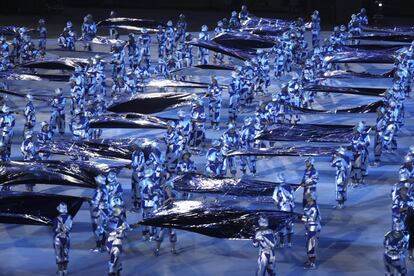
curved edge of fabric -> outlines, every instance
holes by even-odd
[[[84,201],[89,199],[79,197],[62,195],[27,192],[2,192],[0,195],[0,223],[34,225],[51,225],[54,218],[58,216],[59,212],[56,209],[60,202],[66,203],[68,207],[68,213],[74,218],[82,205]]]
[[[157,113],[172,107],[179,104],[191,103],[191,93],[148,93],[146,94],[139,94],[126,98],[122,98],[113,102],[113,103],[108,106],[107,110],[116,113],[126,113],[130,112],[133,113],[148,114]]]
[[[159,227],[169,227],[198,233],[204,235],[217,238],[241,240],[239,239],[253,239],[258,228],[258,219],[262,216],[268,218],[269,222],[269,228],[276,232],[282,230],[289,222],[297,220],[301,215],[293,212],[287,212],[265,209],[234,206],[223,203],[219,205],[211,205],[198,201],[178,201],[173,203],[173,206],[161,208],[151,214],[150,217],[140,221],[139,224],[143,225]]]
[[[97,162],[77,161],[41,160],[37,161],[16,161],[4,162],[0,164],[0,185],[12,185],[35,184],[73,186],[96,189],[96,183],[94,179],[98,174],[105,173],[112,169],[119,171],[125,166],[123,165],[95,163]]]

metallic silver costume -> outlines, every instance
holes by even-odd
[[[107,240],[107,249],[109,253],[110,257],[108,264],[108,275],[113,276],[119,276],[122,269],[122,265],[120,260],[120,256],[122,252],[123,239],[125,238],[125,231],[129,230],[130,228],[128,224],[125,220],[123,215],[123,211],[121,206],[114,206],[110,220],[108,223],[108,232],[109,234]]]
[[[408,247],[409,236],[408,232],[402,229],[402,224],[399,224],[395,230],[392,230],[386,233],[384,237],[384,263],[386,272],[385,276],[400,275],[402,276],[407,275],[407,271],[405,259],[405,252]]]
[[[72,226],[72,217],[68,214],[67,205],[64,203],[60,203],[57,209],[60,213],[53,222],[54,241],[54,245],[56,261],[58,268],[57,275],[67,275],[67,268],[69,260],[68,256],[70,245],[70,233]]]
[[[268,222],[267,218],[261,217],[258,222],[260,228],[256,232],[255,236],[253,240],[253,247],[259,247],[259,255],[257,263],[258,266],[256,272],[256,276],[264,276],[266,275],[275,276],[274,266],[275,258],[274,251],[276,244],[276,240],[274,234],[272,230],[268,228]]]
[[[342,209],[347,198],[348,177],[349,159],[346,155],[345,149],[341,147],[334,153],[333,158],[331,162],[331,166],[336,168],[335,182],[336,186],[336,198],[337,204],[334,208]]]
[[[275,187],[273,194],[273,198],[275,202],[277,210],[281,211],[292,212],[294,211],[295,203],[294,189],[290,185],[286,183],[285,177],[283,173],[279,173],[276,177],[276,182],[280,184]],[[285,238],[286,236],[287,238],[288,247],[291,247],[291,239],[294,232],[293,230],[294,224],[293,222],[289,222],[283,230],[279,232],[280,236],[280,242],[279,246],[284,248]]]
[[[302,219],[305,223],[306,237],[306,247],[308,259],[305,263],[304,269],[316,269],[316,251],[319,237],[318,236],[321,229],[321,222],[320,224],[321,219],[320,212],[315,200],[310,193],[305,197],[306,205],[304,209],[304,215]]]
[[[172,228],[166,228],[162,227],[159,231],[157,236],[155,239],[157,243],[157,246],[154,253],[157,257],[158,256],[160,251],[161,245],[164,239],[164,237],[168,232],[171,247],[171,251],[173,254],[177,254],[176,248],[177,236],[176,231]],[[167,207],[168,208],[172,207],[174,200],[175,197],[173,193],[171,184],[167,182],[164,187],[163,197],[163,201],[162,205]]]

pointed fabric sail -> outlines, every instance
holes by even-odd
[[[171,180],[174,190],[181,192],[196,193],[219,194],[232,196],[257,197],[272,196],[275,188],[279,183],[247,178],[238,179],[221,177],[212,178],[201,174],[189,173],[186,174],[174,176]],[[289,184],[295,187],[299,185],[296,184]]]
[[[197,201],[191,201],[187,200],[174,202],[171,206],[167,206],[160,208],[154,212],[147,218],[138,223],[144,225],[158,227],[167,227],[189,231],[216,238],[231,239],[253,239],[258,228],[258,219],[265,216],[269,221],[269,228],[275,231],[279,231],[285,227],[288,223],[296,220],[300,215],[295,213],[248,207],[234,206],[224,203],[218,205]]]
[[[0,223],[34,225],[52,225],[53,219],[57,217],[59,214],[56,207],[62,202],[66,203],[68,208],[68,213],[73,217],[75,217],[83,202],[88,199],[80,197],[61,195],[30,192],[0,192]]]
[[[0,164],[0,185],[42,184],[58,185],[71,186],[75,186],[85,188],[96,188],[96,183],[94,178],[101,173],[106,173],[113,168],[118,170],[122,167],[119,165],[108,165],[100,163],[75,161],[68,161],[48,160],[46,161],[16,161],[4,162]]]
[[[299,124],[295,125],[283,124],[272,125],[271,129],[260,132],[256,137],[257,140],[278,141],[288,141],[323,142],[344,143],[348,144],[351,140],[353,134],[354,126],[346,125],[335,125],[313,124]]]

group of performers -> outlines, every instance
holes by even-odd
[[[204,94],[193,94],[190,112],[178,111],[177,120],[169,120],[163,137],[156,142],[133,143],[132,147],[131,170],[131,211],[140,213],[144,220],[160,208],[171,208],[175,200],[185,200],[194,195],[175,192],[171,180],[174,176],[191,173],[201,172],[212,178],[247,176],[255,177],[259,172],[257,166],[258,157],[254,155],[239,156],[229,155],[232,151],[268,148],[266,143],[256,139],[257,135],[277,124],[298,124],[301,118],[294,108],[312,108],[317,93],[307,90],[308,85],[317,83],[317,78],[330,70],[337,69],[335,64],[327,62],[324,57],[337,51],[340,46],[358,44],[357,38],[368,23],[367,12],[363,9],[352,16],[349,24],[336,27],[328,38],[321,41],[321,19],[318,11],[314,11],[308,24],[301,18],[292,22],[272,48],[255,50],[254,57],[234,66],[228,88],[220,82],[219,76],[213,76]],[[144,27],[139,35],[131,32],[123,42],[116,28],[109,28],[109,37],[116,41],[111,46],[111,59],[105,61],[99,54],[89,58],[86,66],[77,66],[70,77],[70,97],[60,88],[55,88],[55,94],[49,102],[51,120],[40,122],[40,131],[34,135],[37,124],[35,98],[31,95],[26,96],[24,133],[21,150],[25,161],[49,160],[50,154],[38,150],[54,140],[57,133],[62,137],[69,128],[73,141],[94,141],[102,136],[102,129],[89,127],[91,120],[105,114],[110,100],[143,93],[149,79],[177,79],[172,71],[195,65],[195,49],[191,43],[192,36],[188,31],[185,17],[182,13],[175,25],[171,19],[164,26],[159,25],[155,37]],[[108,275],[120,275],[122,269],[121,258],[123,243],[128,231],[138,227],[127,223],[127,210],[122,186],[118,179],[119,170],[111,170],[95,177],[96,189],[90,201],[90,212],[96,245],[92,252],[109,252]],[[378,109],[373,148],[375,160],[372,166],[379,166],[383,152],[396,151],[398,133],[404,125],[404,100],[410,95],[412,79],[414,75],[414,43],[408,48],[400,51],[394,65],[393,85],[383,96],[382,104]],[[413,188],[411,184],[414,173],[414,149],[409,151],[399,172],[400,180],[392,189],[392,230],[385,235],[384,244],[385,248],[384,261],[388,275],[406,275],[405,250],[409,247],[412,260],[414,244],[408,232],[412,232]],[[303,264],[305,269],[316,269],[317,250],[322,218],[318,205],[317,186],[319,179],[315,158],[310,157],[305,160],[303,177],[297,188],[288,184],[284,173],[278,173],[273,198],[276,211],[295,212],[295,193],[299,188],[303,189],[301,217],[305,227],[307,261]],[[330,165],[335,168],[336,200],[335,209],[343,209],[347,200],[349,184],[355,188],[365,184],[368,175],[371,127],[362,121],[356,125],[349,145],[339,147],[334,151]],[[34,46],[27,28],[17,28],[11,46],[4,36],[0,36],[0,71],[8,71],[20,64],[46,57],[47,31],[45,19],[38,21],[38,46]],[[276,275],[275,262],[275,248],[291,247],[295,224],[291,221],[279,231],[272,230],[267,217],[260,217],[252,245],[259,248],[257,275]],[[53,223],[54,245],[59,275],[67,275],[72,219],[63,201],[57,208],[59,214]],[[91,51],[97,35],[97,26],[92,15],[87,14],[82,25],[82,36],[78,38],[71,22],[67,22],[58,40],[58,45],[68,51],[74,51],[78,40],[83,42],[85,51]],[[1,162],[10,161],[16,116],[5,103],[0,118],[0,126],[3,130],[0,143]],[[174,229],[141,226],[143,240],[155,241],[154,255],[159,256],[164,236],[168,235],[172,253],[177,254],[177,234]],[[239,32],[251,18],[246,6],[242,6],[240,13],[233,11],[230,18],[219,20],[214,30],[214,36],[229,32]],[[213,63],[219,66],[233,61],[217,51],[210,57],[208,49],[200,46],[197,50],[197,63],[203,65]],[[198,35],[198,41],[210,41],[211,34],[206,24]],[[157,41],[158,64],[151,63],[151,46]],[[206,156],[201,169],[193,160],[194,156]],[[308,28],[312,34],[310,46],[304,37]],[[281,89],[274,90],[271,86],[275,82],[281,83]],[[207,128],[216,134],[214,139],[208,138]],[[252,107],[255,111],[254,115],[242,115]],[[228,116],[223,115],[224,106],[228,106]],[[223,97],[223,90],[228,90],[228,100]],[[34,185],[26,185],[28,191],[33,192]],[[3,191],[11,190],[11,186],[3,185]],[[111,12],[110,18],[116,18],[115,12]],[[111,76],[105,72],[111,66]]]

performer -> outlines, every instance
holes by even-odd
[[[168,232],[170,244],[171,246],[171,251],[173,254],[177,254],[176,247],[177,239],[177,235],[174,229],[170,228],[161,227],[156,238],[155,239],[157,243],[156,244],[156,248],[154,254],[156,256],[158,256],[160,251],[161,245],[164,239],[164,237],[167,233]],[[172,183],[167,181],[165,185],[164,184],[163,194],[163,198],[162,207],[169,209],[173,207],[173,203],[176,197],[173,191]]]
[[[230,20],[229,21],[229,25],[230,29],[235,30],[240,29],[241,25],[240,21],[239,20],[238,15],[236,11],[232,11]]]
[[[97,76],[97,69],[94,65],[94,60],[92,57],[88,58],[88,63],[85,67],[84,69],[85,83],[85,93],[90,97],[95,97],[96,95],[97,81],[96,75]]]
[[[164,160],[164,156],[161,155],[161,153],[157,147],[157,149],[153,148],[152,151],[157,156],[155,160],[159,160],[157,161],[153,161],[153,163],[152,167],[154,171],[153,178],[158,195],[161,195],[161,188],[164,184],[165,179],[167,175],[166,172],[164,165],[165,161]],[[158,147],[158,145],[155,146]]]
[[[393,116],[394,112],[398,113],[398,110],[396,110],[396,102],[392,101],[391,100],[390,105],[389,113],[385,115],[385,125],[383,129],[382,136],[383,146],[386,151],[390,153],[391,153],[397,149],[397,140],[396,140],[398,128],[399,128],[397,122],[398,114],[397,116]]]
[[[408,231],[409,235],[409,242],[408,246],[409,254],[409,259],[410,261],[414,261],[414,210],[413,208],[409,208],[406,219],[405,224],[406,230]]]
[[[167,121],[167,131],[164,136],[164,140],[166,144],[167,149],[166,150],[165,159],[167,172],[171,175],[175,173],[178,161],[180,159],[182,151],[184,147],[182,137],[181,137],[174,121]]]
[[[361,26],[356,14],[352,14],[350,22],[348,24],[349,33],[351,37],[358,36],[361,34]],[[357,44],[357,42],[354,38],[352,41],[353,44]]]
[[[303,208],[305,208],[307,203],[306,198],[309,195],[316,200],[317,197],[316,192],[316,186],[319,180],[319,176],[317,171],[314,165],[315,160],[311,157],[310,157],[305,160],[305,166],[306,166],[303,178],[302,177],[301,185],[304,189],[303,194]]]
[[[199,47],[198,50],[198,63],[201,64],[208,64],[209,60],[209,50],[205,48]],[[199,40],[202,40],[207,41],[211,38],[209,38],[208,27],[205,25],[203,25],[199,34]]]
[[[407,189],[408,189],[407,194],[408,200],[411,200],[412,192],[411,182],[409,179],[409,175],[402,171],[399,174],[399,181],[393,185],[391,192],[391,197],[393,202],[396,200],[399,195],[401,187],[402,188],[403,187]]]
[[[302,89],[301,89],[298,77],[294,76],[288,83],[287,90],[289,95],[290,101],[289,101],[292,106],[297,107],[302,107],[302,100],[301,96],[303,95]],[[296,124],[298,123],[300,119],[298,115],[292,112],[290,120],[291,124]]]
[[[96,35],[97,29],[96,25],[91,14],[87,14],[84,18],[82,26],[82,35],[84,43],[84,50],[88,51],[92,51],[91,43],[93,39]]]
[[[295,207],[295,200],[294,191],[291,185],[287,184],[285,177],[283,173],[278,173],[276,176],[276,182],[279,184],[275,188],[273,194],[273,198],[276,205],[276,209],[280,211],[293,212]],[[289,248],[292,246],[291,241],[294,230],[293,231],[294,223],[290,221],[283,230],[279,232],[280,242],[279,247],[283,248],[285,244],[285,240],[287,240],[287,244]]]
[[[339,147],[334,154],[331,162],[331,166],[336,168],[336,174],[335,178],[336,188],[336,198],[337,204],[333,207],[342,210],[347,199],[348,174],[348,170],[350,163],[349,159],[347,156],[344,147]]]
[[[159,58],[156,67],[154,69],[154,74],[155,74],[160,77],[164,77],[166,79],[170,78],[170,75],[168,69],[167,71],[167,67],[166,60],[163,58]]]
[[[0,53],[2,57],[7,56],[9,55],[10,49],[9,44],[8,44],[5,36],[1,35],[0,38]]]
[[[24,132],[29,131],[33,131],[36,121],[36,112],[33,103],[33,96],[29,94],[26,96],[27,103],[24,110],[24,114],[26,121],[24,127]]]
[[[276,275],[274,270],[275,262],[275,257],[274,252],[276,244],[276,240],[273,231],[269,228],[269,224],[268,219],[264,217],[260,217],[258,221],[259,227],[256,232],[253,241],[253,247],[259,247],[259,255],[257,263],[258,266],[256,272],[256,276],[262,275],[263,276],[267,275],[274,276]]]
[[[370,129],[367,127],[365,122],[361,122],[364,124],[363,132],[361,134],[361,138],[363,142],[364,148],[364,152],[362,162],[362,168],[361,166],[362,175],[364,178],[368,176],[368,172],[369,156],[369,147],[371,142],[370,139],[369,133]],[[383,140],[386,141],[386,138]]]
[[[365,183],[364,179],[367,174],[366,168],[367,164],[368,156],[368,147],[370,143],[370,139],[364,122],[359,122],[355,128],[354,136],[353,136],[351,144],[353,156],[351,174],[352,172],[352,182],[355,188],[357,185]]]
[[[133,211],[138,211],[140,204],[141,206],[140,191],[140,183],[143,179],[144,175],[145,157],[145,155],[143,151],[140,146],[141,145],[136,144],[132,144],[132,152],[133,150],[132,157],[131,166],[132,170],[131,185],[131,190],[132,196],[131,194],[132,199]]]
[[[10,158],[7,153],[7,150],[3,142],[0,139],[0,161],[2,162],[6,162],[10,161]],[[2,185],[1,192],[11,191],[11,185]]]
[[[289,37],[288,31],[282,34],[282,50],[285,56],[285,72],[291,73],[290,72],[292,71],[293,57],[293,51],[294,45],[292,41]]]
[[[140,47],[142,60],[139,63],[143,64],[145,69],[147,69],[148,71],[150,64],[150,51],[151,37],[149,34],[147,29],[145,28],[143,28],[142,32],[139,39],[141,43]]]
[[[254,83],[254,69],[250,60],[246,60],[243,65],[240,69],[241,82],[240,99],[240,107],[245,107],[246,105],[251,104],[251,95],[253,95]]]
[[[177,61],[175,57],[170,55],[166,59],[166,71],[165,76],[167,79],[171,79],[172,77],[171,72],[178,68],[179,64],[181,61]]]
[[[254,96],[255,88],[257,88],[258,80],[258,75],[257,60],[254,58],[250,60],[251,61],[246,60],[243,67],[242,68],[242,73],[244,77],[244,86],[242,92],[242,97],[243,104],[248,105],[252,105],[252,103]]]
[[[223,54],[218,52],[214,52],[213,59],[213,63],[216,64],[223,64],[224,62],[224,56]],[[223,33],[223,23],[220,19],[217,23],[217,27],[214,30],[214,35],[215,37]]]
[[[211,76],[211,84],[209,84],[207,94],[206,92],[206,97],[209,98],[209,115],[211,123],[212,128],[216,130],[220,130],[219,124],[220,122],[220,113],[222,101],[222,89],[218,84],[217,80],[215,76]]]
[[[194,161],[191,160],[191,153],[188,151],[184,151],[181,159],[178,163],[177,166],[177,174],[189,173],[197,171],[195,166]]]
[[[214,140],[212,144],[212,146],[208,151],[206,157],[207,161],[205,169],[207,175],[211,177],[217,177],[222,175],[222,170],[223,158],[221,150],[221,146],[222,146],[221,140]]]
[[[50,129],[49,124],[47,121],[43,121],[41,124],[41,129],[37,136],[38,143],[40,148],[41,148],[47,145],[49,141],[51,141],[53,137],[53,131]],[[40,159],[43,160],[48,160],[50,156],[50,153],[40,152],[39,155]]]
[[[70,125],[70,128],[72,132],[73,138],[75,141],[79,141],[88,140],[89,138],[89,120],[83,111],[79,110],[76,110],[73,118]]]
[[[267,116],[268,117],[271,124],[281,123],[281,117],[283,110],[283,106],[281,103],[280,93],[274,93],[272,96],[272,100],[268,103],[267,103],[265,108]]]
[[[223,31],[228,32],[230,31],[229,24],[229,20],[227,18],[223,18],[222,20],[223,24]]]
[[[123,189],[121,184],[118,179],[117,174],[119,173],[114,169],[112,169],[108,172],[107,177],[107,186],[109,201],[110,202],[115,198],[120,197],[118,198],[122,198],[123,194]]]
[[[375,129],[376,133],[375,132],[374,147],[374,153],[375,157],[374,166],[378,166],[380,164],[381,160],[382,151],[384,146],[383,143],[383,132],[386,126],[386,119],[385,115],[386,111],[384,107],[378,107],[377,112],[377,116]]]
[[[408,155],[411,159],[411,161],[414,156],[414,147],[412,144],[409,148],[409,150],[407,154],[407,157]]]
[[[184,14],[180,14],[179,17],[179,19],[176,24],[176,40],[179,42],[184,42],[185,40],[185,34],[187,30],[187,23],[185,19],[185,15]]]
[[[101,96],[101,98],[105,104],[105,100],[102,98],[106,95],[106,82],[105,84],[106,78],[105,67],[106,63],[105,62],[99,55],[95,55],[94,59],[94,63],[96,74],[96,81],[97,87],[98,97]],[[105,105],[104,106],[106,109]]]
[[[320,20],[319,11],[315,10],[312,15],[311,17],[312,25],[312,31],[311,29],[312,36],[312,44],[313,48],[318,47],[319,47],[320,35],[320,28],[321,30],[320,24]]]
[[[119,76],[117,79],[114,79],[111,96],[114,97],[120,97],[126,95],[128,95],[129,88],[126,83],[124,77]]]
[[[6,71],[13,67],[13,66],[10,59],[10,48],[8,43],[7,42],[5,37],[1,35],[0,38],[0,71]],[[4,79],[0,81],[0,85],[2,88],[7,90],[7,83]]]
[[[177,114],[178,116],[178,120],[176,124],[177,128],[177,130],[182,138],[183,140],[183,148],[186,148],[188,145],[190,139],[191,125],[192,125],[191,122],[190,118],[187,116],[185,111],[181,110],[179,110]]]
[[[2,162],[6,162],[10,161],[9,156],[7,154],[6,148],[3,142],[1,140],[0,142],[0,161]],[[10,186],[6,185],[3,185],[2,191],[10,190]]]
[[[85,90],[83,86],[79,85],[76,84],[76,77],[73,76],[70,80],[70,87],[71,87],[70,91],[71,95],[70,102],[70,113],[72,116],[74,115],[76,110],[82,110],[84,109],[85,101]]]
[[[365,8],[361,8],[360,13],[357,14],[357,18],[359,22],[360,25],[363,26],[367,26],[368,24],[368,16],[366,12],[366,9]]]
[[[266,104],[262,101],[260,101],[256,107],[255,118],[255,128],[256,132],[258,132],[265,131],[267,128],[272,119],[267,110],[266,109]],[[265,142],[261,141],[257,143],[257,147],[260,148],[265,147]]]
[[[14,130],[13,129],[15,125],[15,119],[14,115],[10,112],[10,109],[5,103],[2,108],[2,112],[3,112],[2,116],[0,118],[0,127],[2,130],[2,141],[3,143],[6,148],[7,155],[9,159],[11,155],[11,151],[12,139],[14,134]]]
[[[235,124],[240,107],[240,102],[241,84],[242,86],[241,81],[240,68],[239,68],[232,72],[232,79],[229,85],[229,105],[228,109],[229,115],[229,122]]]
[[[50,119],[50,126],[52,131],[53,131],[58,127],[59,134],[63,136],[65,131],[65,112],[66,100],[64,96],[61,88],[56,88],[55,91],[55,96],[52,101],[51,105],[52,107],[52,111]]]
[[[188,43],[184,43],[183,46],[184,47],[182,51],[183,51],[184,54],[183,65],[181,66],[186,67],[190,67],[192,66],[194,62],[193,45],[192,45]],[[185,36],[186,36],[185,39],[187,41],[191,41],[192,39],[192,34],[187,32]]]
[[[268,88],[270,85],[270,71],[269,58],[269,54],[261,49],[257,49],[256,54],[257,52],[257,65],[256,70],[257,78],[255,87],[256,95],[259,91],[260,92],[265,95],[268,94]]]
[[[140,182],[141,189],[141,193],[142,215],[143,219],[147,218],[153,210],[157,209],[159,202],[159,197],[160,193],[153,179],[154,175],[154,170],[151,168],[146,168],[144,172],[144,179]],[[152,227],[143,226],[142,234],[144,241],[149,239],[153,241],[155,233],[155,229]]]
[[[66,203],[61,202],[57,208],[59,214],[53,221],[54,242],[54,246],[56,261],[58,268],[57,274],[62,276],[67,274],[67,268],[69,260],[68,256],[70,245],[70,233],[72,226],[72,217],[68,213],[67,207]]]
[[[38,50],[36,49],[34,44],[32,40],[31,39],[30,35],[26,32],[23,37],[22,43],[20,56],[21,60],[21,64],[22,63],[28,62],[33,60],[37,57],[38,53]]]
[[[23,39],[24,33],[25,35],[26,29],[24,28],[18,28],[13,39],[12,44],[13,47],[11,53],[11,58],[14,64],[15,63],[16,64],[20,62],[20,57]]]
[[[85,90],[85,80],[84,69],[80,66],[76,66],[74,71],[71,76],[69,82],[73,82],[75,86],[77,86],[80,91],[77,92],[77,94],[81,95],[83,98],[84,92],[85,94],[84,88]]]
[[[47,30],[46,26],[45,21],[44,19],[40,19],[38,22],[38,25],[37,30],[39,34],[38,37],[38,45],[39,51],[41,56],[44,57],[46,53],[46,48],[47,34]]]
[[[67,21],[66,25],[59,37],[58,40],[58,45],[63,48],[70,51],[75,51],[75,47],[76,35],[74,31],[73,30],[73,25],[71,21]]]
[[[125,202],[123,199],[121,195],[115,195],[114,197],[110,197],[110,201],[109,204],[111,212],[117,207],[121,208],[121,215],[125,222],[126,220],[126,215]]]
[[[96,175],[95,180],[97,186],[90,202],[90,209],[92,224],[92,228],[94,235],[96,243],[96,247],[91,251],[96,252],[105,252],[106,228],[110,213],[109,204],[108,191],[106,185],[106,177],[101,174],[97,176]]]
[[[281,46],[278,46],[277,49],[275,45],[274,51],[276,52],[274,66],[274,75],[276,79],[280,79],[284,73],[285,72],[286,62],[286,57]]]
[[[124,218],[123,213],[122,207],[118,205],[115,205],[112,211],[112,214],[108,223],[108,232],[109,234],[107,240],[107,250],[109,253],[110,259],[108,263],[108,276],[119,276],[122,269],[122,265],[121,263],[120,256],[122,252],[123,241],[125,237],[125,231],[130,230],[130,227]]]
[[[30,131],[26,131],[24,134],[24,139],[21,145],[21,151],[23,155],[23,160],[28,161],[34,161],[39,160],[38,149],[37,143],[33,140],[33,133]],[[34,184],[25,184],[27,191],[32,192],[33,192]]]
[[[228,126],[228,130],[221,136],[222,146],[222,153],[224,157],[222,168],[222,174],[224,177],[227,173],[227,170],[230,170],[232,177],[236,177],[237,170],[236,163],[236,158],[233,156],[226,156],[226,153],[230,152],[232,150],[236,150],[239,148],[240,138],[239,134],[236,129],[236,127],[234,124],[230,123]]]
[[[138,49],[137,48],[137,44],[134,33],[130,33],[128,36],[128,39],[126,43],[125,47],[128,51],[128,56],[129,66],[131,69],[135,69],[137,66],[138,65],[137,54]]]
[[[318,238],[321,228],[321,218],[319,209],[316,203],[315,199],[312,194],[306,194],[305,200],[306,204],[304,210],[304,215],[302,219],[305,223],[306,239],[306,246],[308,259],[305,263],[304,269],[316,269],[316,252],[319,236]]]
[[[240,146],[242,149],[249,150],[255,148],[255,139],[256,131],[253,123],[253,119],[249,117],[244,120],[244,125],[241,130],[240,135]],[[240,161],[241,170],[244,176],[246,173],[246,166],[248,166],[250,171],[254,177],[256,173],[256,157],[255,155],[251,155],[249,156],[241,156],[241,163]]]
[[[109,28],[109,37],[114,39],[118,39],[119,37],[119,33],[117,29],[115,28]],[[109,17],[110,18],[117,18],[117,15],[115,11],[111,11]]]
[[[146,158],[145,164],[146,168],[151,168],[155,171],[156,171],[158,167],[162,167],[163,162],[164,162],[162,154],[158,144],[154,142],[148,142],[150,143],[145,143],[143,144],[143,148],[148,148],[144,151],[150,150],[148,151],[150,152],[145,154]]]
[[[159,59],[161,59],[165,57],[166,38],[166,35],[163,27],[161,26],[163,25],[158,25],[156,34],[158,45],[158,55]]]
[[[166,36],[165,43],[165,53],[164,57],[172,56],[174,55],[174,51],[176,47],[176,34],[173,25],[173,23],[170,19],[167,23],[167,26],[165,30],[165,38]]]
[[[397,223],[396,228],[386,233],[384,237],[384,262],[386,274],[387,276],[396,275],[407,275],[407,271],[405,259],[405,251],[407,250],[408,246],[409,235],[408,232],[404,230],[403,223]]]
[[[134,71],[130,70],[127,70],[126,75],[125,85],[126,87],[126,94],[131,95],[135,95],[137,91],[137,85],[138,87],[137,81],[135,77]]]
[[[123,78],[125,74],[125,53],[123,45],[120,43],[115,43],[115,44],[111,46],[111,50],[112,56],[110,63],[111,64],[113,65],[112,72],[112,76],[113,80],[115,80],[119,78]]]
[[[190,144],[191,148],[195,151],[199,150],[200,146],[202,146],[205,140],[205,136],[204,125],[206,119],[206,115],[204,109],[203,103],[201,99],[197,96],[196,96],[191,100],[193,100],[190,114],[192,126],[191,128],[190,139]]]
[[[246,5],[242,5],[241,7],[241,11],[239,13],[239,20],[242,22],[248,19],[249,15],[250,15]]]
[[[399,186],[395,191],[395,193],[393,197],[392,206],[392,225],[393,225],[392,229],[396,229],[397,225],[401,223],[402,223],[403,225],[406,220],[407,214],[408,209],[414,205],[413,198],[409,198],[408,191],[408,187],[404,186]]]

